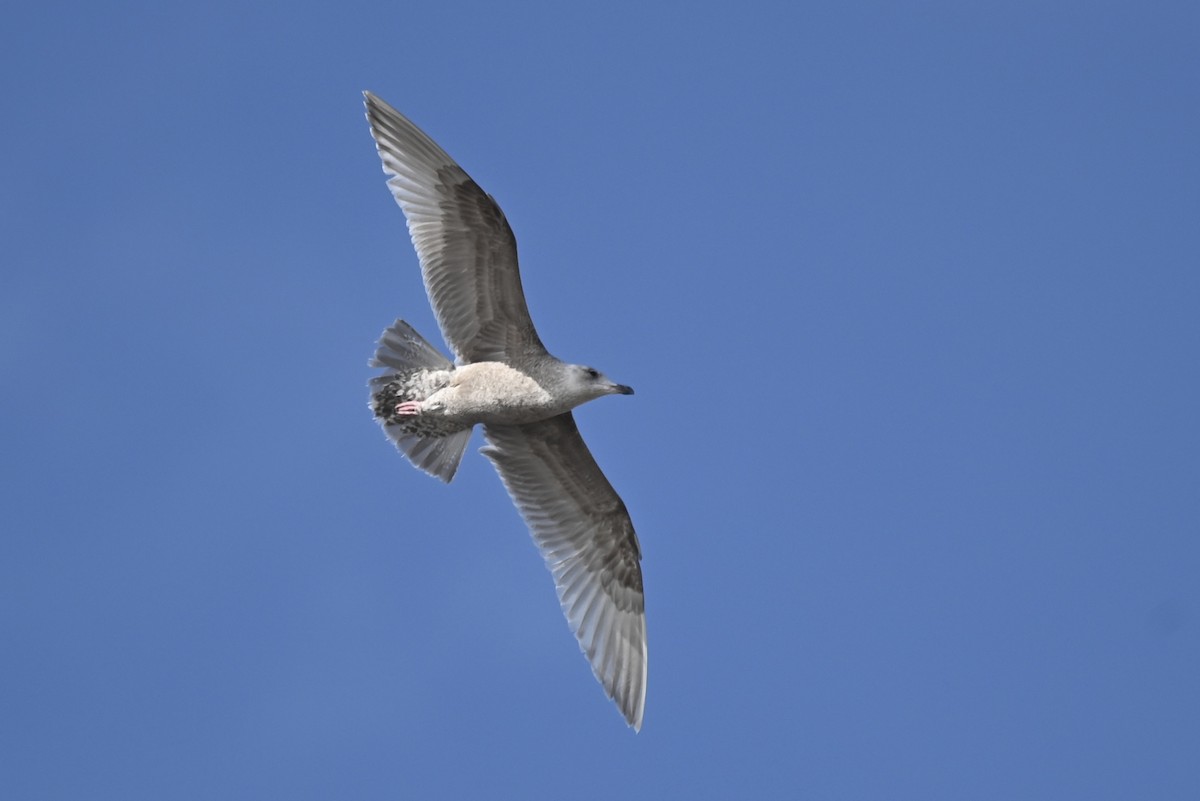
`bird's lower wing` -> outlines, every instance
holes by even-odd
[[[487,425],[484,431],[489,444],[481,451],[491,460],[524,519],[555,580],[558,596],[568,621],[602,686],[634,729],[641,730],[646,693],[647,651],[640,547],[626,507],[596,464],[569,412],[541,422],[513,426]]]

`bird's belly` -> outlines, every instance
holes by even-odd
[[[521,424],[545,419],[561,412],[551,395],[530,376],[506,364],[495,362],[484,362],[460,366],[455,369],[449,387],[442,392],[443,413],[448,417],[470,424]]]

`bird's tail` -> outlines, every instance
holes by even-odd
[[[454,477],[473,429],[445,430],[433,425],[427,426],[401,421],[377,408],[381,397],[389,398],[394,403],[394,389],[421,382],[424,374],[437,371],[453,371],[454,365],[409,325],[400,319],[382,333],[371,367],[385,368],[386,372],[370,379],[370,405],[385,433],[416,467],[447,482]]]

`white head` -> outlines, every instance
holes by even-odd
[[[634,394],[633,389],[627,385],[617,384],[596,369],[582,365],[571,364],[566,366],[566,374],[564,383],[568,393],[575,401],[574,406],[605,395],[617,394],[630,395]]]

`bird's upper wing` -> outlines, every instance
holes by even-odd
[[[521,425],[487,425],[484,432],[489,444],[482,451],[493,463],[525,521],[552,574],[562,608],[599,681],[633,728],[641,728],[646,693],[647,649],[639,543],[625,505],[601,471],[579,433],[570,412],[543,421]]]
[[[512,361],[522,355],[541,355],[546,353],[531,321],[520,281],[515,238],[499,206],[429,137],[388,104],[367,91],[365,96],[368,119],[390,188],[407,219],[409,231],[420,260],[425,286],[445,339],[461,362]]]

